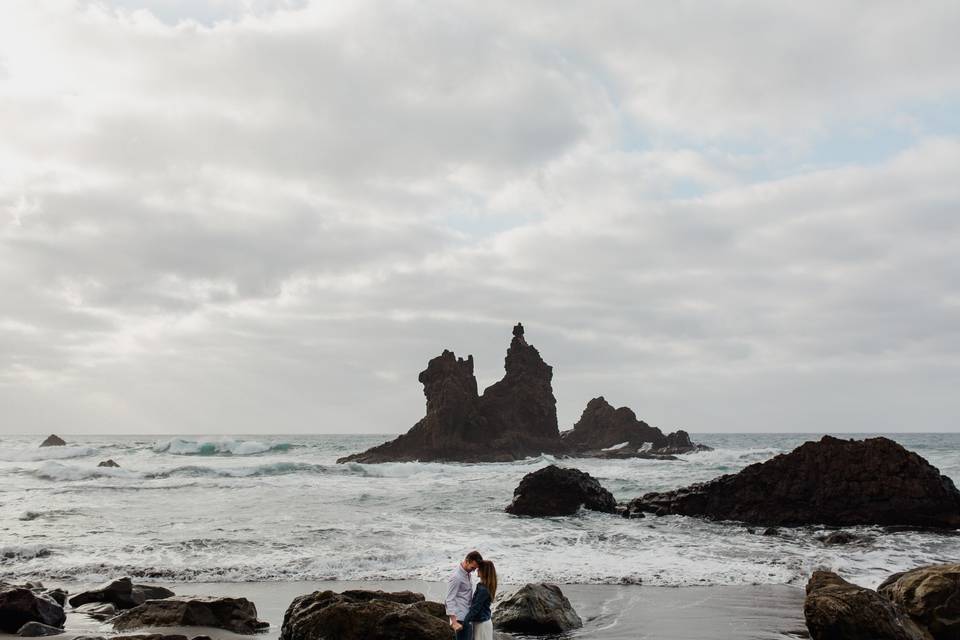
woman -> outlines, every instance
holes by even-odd
[[[474,592],[469,610],[463,621],[463,625],[473,624],[472,640],[493,640],[493,628],[491,618],[491,604],[496,596],[497,584],[497,576],[495,567],[493,562],[485,560],[479,563],[478,574],[480,581]]]

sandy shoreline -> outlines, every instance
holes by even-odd
[[[560,585],[584,621],[585,627],[567,637],[612,640],[632,640],[640,638],[663,640],[765,640],[806,637],[802,611],[804,593],[801,588],[781,585],[685,587],[662,587],[635,585]],[[445,587],[442,582],[403,581],[361,581],[213,583],[157,583],[172,589],[179,595],[218,595],[248,598],[256,604],[260,619],[268,621],[271,626],[266,632],[254,637],[264,640],[278,639],[285,609],[295,597],[317,590],[380,589],[391,591],[411,590],[422,593],[430,600],[442,600]],[[111,627],[80,615],[68,614],[64,639],[78,635],[112,635]],[[181,629],[168,627],[156,630],[165,633],[182,633],[188,636],[209,635],[217,640],[235,640],[246,637],[220,630],[195,627]],[[93,585],[62,584],[73,593]],[[138,630],[125,633],[142,633],[148,630]],[[0,639],[15,637],[0,635]]]

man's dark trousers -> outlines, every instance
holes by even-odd
[[[464,626],[460,631],[456,633],[456,640],[472,640],[472,623],[465,624],[459,621],[457,621]]]

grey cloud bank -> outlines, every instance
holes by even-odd
[[[553,367],[561,427],[571,426],[590,397],[601,394],[668,431],[956,431],[960,400],[960,182],[960,123],[928,115],[960,109],[960,8],[954,3],[851,3],[785,8],[759,2],[690,6],[673,3],[526,3],[381,5],[372,3],[108,3],[62,1],[4,3],[0,17],[0,433],[182,433],[401,432],[420,418],[423,398],[416,374],[445,347],[475,357],[481,386],[499,379],[512,323],[523,320],[529,338]],[[887,151],[853,162],[835,154],[838,136]]]

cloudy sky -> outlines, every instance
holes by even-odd
[[[960,2],[768,2],[541,2],[214,0],[5,0],[0,9],[0,433],[183,433],[402,432],[424,413],[417,373],[444,348],[475,357],[481,389],[500,377],[512,325],[519,320],[553,370],[561,427],[570,427],[590,398],[600,394],[660,427],[694,431],[957,431],[960,419]]]

